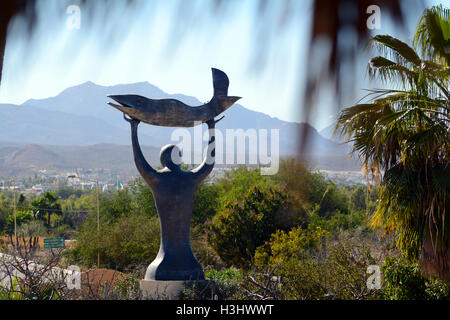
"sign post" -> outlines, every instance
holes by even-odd
[[[44,248],[49,248],[47,249],[54,248],[65,248],[65,239],[61,237],[57,238],[48,238],[44,239]]]

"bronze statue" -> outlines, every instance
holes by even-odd
[[[147,269],[144,280],[204,280],[203,269],[193,254],[190,243],[190,223],[195,195],[201,182],[207,177],[214,167],[215,155],[215,124],[222,119],[215,121],[214,117],[219,114],[217,107],[217,101],[236,101],[237,97],[227,97],[228,79],[225,73],[217,69],[213,69],[214,96],[210,103],[201,107],[203,111],[197,113],[194,107],[190,107],[193,111],[177,113],[171,106],[176,105],[181,106],[181,102],[170,99],[154,100],[136,96],[109,96],[126,107],[113,106],[124,112],[124,118],[131,124],[131,135],[135,164],[142,177],[151,188],[160,220],[161,234],[160,248],[157,256]],[[155,170],[148,164],[141,150],[138,139],[138,126],[141,120],[151,124],[168,125],[182,124],[188,126],[195,121],[203,121],[208,125],[209,135],[207,154],[203,162],[196,168],[190,171],[185,171],[180,168],[181,162],[181,153],[178,147],[174,145],[167,145],[161,149],[160,158],[163,169]],[[133,112],[129,110],[137,110],[140,112]],[[128,119],[125,113],[132,117]],[[197,117],[200,113],[202,117]],[[143,105],[147,106],[144,110]]]

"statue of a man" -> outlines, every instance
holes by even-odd
[[[139,144],[137,131],[140,120],[127,118],[123,117],[130,123],[135,164],[138,170],[152,191],[160,221],[161,233],[161,239],[160,248],[157,256],[147,269],[144,280],[204,280],[203,269],[193,254],[190,243],[190,223],[194,202],[194,197],[201,183],[213,169],[215,158],[215,140],[214,133],[216,120],[212,119],[206,122],[209,130],[209,138],[207,154],[203,162],[196,169],[189,171],[185,171],[180,168],[181,153],[178,147],[174,145],[167,145],[161,149],[160,158],[163,169],[155,170],[146,161]]]

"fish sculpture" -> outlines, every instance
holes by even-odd
[[[180,101],[173,99],[152,99],[137,95],[109,95],[108,97],[120,104],[108,102],[109,105],[121,111],[130,117],[149,124],[158,126],[181,127],[191,127],[211,120],[226,110],[242,97],[228,96],[229,79],[223,71],[212,68],[214,94],[212,98],[208,103],[198,106],[189,106]]]

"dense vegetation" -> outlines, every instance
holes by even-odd
[[[207,181],[202,185],[196,198],[192,220],[192,246],[207,275],[218,283],[218,295],[222,298],[322,299],[425,298],[449,298],[448,285],[426,277],[408,261],[402,259],[394,247],[395,238],[381,235],[370,228],[368,221],[376,206],[378,189],[362,185],[350,186],[338,186],[318,173],[310,172],[304,165],[293,160],[281,162],[279,173],[273,176],[262,176],[258,170],[250,170],[245,167],[236,168],[214,183]],[[127,189],[100,194],[100,235],[97,237],[96,192],[81,192],[65,188],[52,194],[43,194],[39,199],[28,199],[21,196],[21,205],[17,217],[18,230],[30,230],[31,226],[42,235],[64,236],[77,239],[76,247],[64,251],[67,263],[80,265],[88,268],[97,266],[97,253],[100,252],[100,266],[134,274],[136,279],[142,276],[146,267],[155,257],[159,248],[159,223],[151,192],[140,178]],[[12,233],[12,193],[0,195],[1,223],[5,234]],[[377,265],[384,270],[384,283],[381,290],[368,290],[366,282],[370,275],[367,271],[368,265]],[[54,211],[50,211],[50,226],[47,212],[38,205],[48,200]],[[410,289],[402,288],[405,281],[412,284]],[[259,292],[261,285],[267,285],[267,290]],[[418,290],[413,289],[417,282],[422,283]],[[408,267],[418,271],[412,275]],[[50,202],[57,197],[57,204]]]

